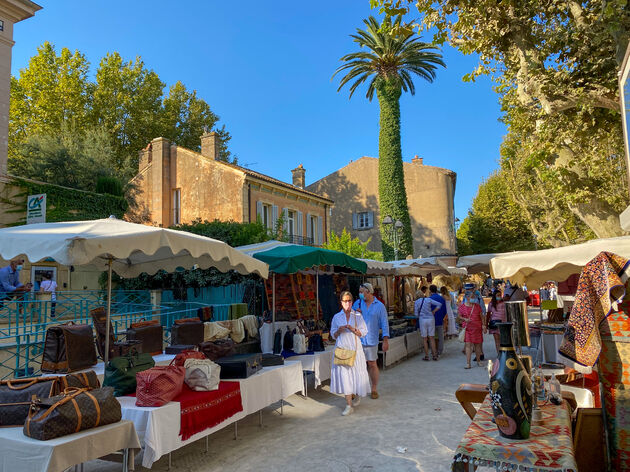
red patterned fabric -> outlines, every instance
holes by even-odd
[[[217,425],[239,412],[243,411],[239,382],[220,382],[218,390],[207,392],[197,392],[184,385],[181,393],[173,401],[179,402],[181,406],[181,418],[180,435],[183,440],[187,440],[195,434]]]
[[[147,407],[156,407],[164,405],[173,399],[181,393],[184,381],[186,371],[184,367],[174,366],[157,366],[136,374],[137,387],[136,390],[136,406]]]
[[[621,301],[625,294],[625,287],[620,277],[628,265],[629,260],[608,252],[601,252],[597,257],[588,262],[581,272],[574,304],[571,311],[565,336],[559,350],[561,354],[583,365],[592,366],[596,363],[601,351],[602,343],[599,329],[600,323],[613,311],[613,302]]]

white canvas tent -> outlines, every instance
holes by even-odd
[[[630,235],[621,237],[591,240],[585,243],[563,247],[534,251],[525,251],[499,255],[490,261],[490,270],[493,277],[505,279],[521,284],[525,283],[532,288],[541,286],[545,282],[550,280],[563,281],[573,274],[580,273],[584,265],[603,251],[611,252],[623,257],[630,258]]]
[[[61,265],[89,266],[108,271],[108,294],[105,357],[106,363],[109,351],[109,331],[111,312],[111,279],[112,271],[125,278],[135,277],[144,272],[153,274],[160,270],[172,272],[179,268],[189,269],[196,267],[203,269],[214,267],[221,271],[234,270],[244,275],[254,273],[264,278],[268,278],[268,265],[238,251],[221,241],[185,232],[131,223],[112,218],[88,221],[46,223],[0,228],[0,258],[6,262],[18,256],[24,257],[32,263],[51,258]]]

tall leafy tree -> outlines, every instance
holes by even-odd
[[[445,66],[439,51],[430,45],[421,41],[413,32],[405,31],[395,34],[401,23],[400,17],[393,21],[387,18],[380,24],[373,16],[364,21],[366,30],[357,29],[357,33],[350,36],[363,50],[343,56],[340,60],[345,63],[334,73],[346,73],[339,84],[338,92],[349,83],[350,98],[362,83],[368,83],[366,98],[371,101],[376,93],[380,108],[379,155],[379,191],[380,227],[384,260],[391,260],[394,256],[393,240],[382,220],[389,215],[395,220],[400,220],[403,224],[402,236],[399,245],[399,253],[401,257],[413,254],[413,242],[404,181],[400,128],[400,105],[399,101],[403,91],[415,95],[414,75],[431,82],[435,79],[437,66]]]
[[[607,237],[623,235],[618,216],[628,203],[626,175],[617,76],[630,36],[630,11],[625,0],[599,0],[542,2],[538,0],[480,0],[473,2],[464,0],[371,0],[372,6],[378,6],[387,14],[398,15],[416,9],[422,16],[415,24],[404,25],[404,30],[433,31],[435,43],[448,42],[465,54],[475,53],[480,58],[478,67],[463,78],[470,81],[483,74],[491,76],[496,82],[509,132],[506,139],[510,153],[502,155],[501,168],[512,173],[515,194],[526,195],[533,184],[568,211],[591,236]],[[531,213],[541,237],[552,236],[551,244],[558,244],[566,236],[539,230],[545,225],[545,215],[537,216],[538,201],[520,199],[521,208]]]

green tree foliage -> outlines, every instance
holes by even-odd
[[[92,72],[85,56],[78,51],[72,52],[63,47],[58,55],[52,43],[46,42],[38,48],[38,52],[11,82],[11,94],[9,140],[9,161],[23,157],[22,145],[34,136],[57,136],[66,127],[83,136],[94,130],[106,130],[109,139],[108,154],[102,163],[113,171],[120,180],[126,182],[138,172],[138,151],[146,146],[154,137],[163,136],[179,145],[196,150],[200,147],[199,139],[205,129],[218,131],[222,139],[220,158],[229,161],[234,160],[226,146],[231,137],[224,127],[218,127],[219,117],[214,114],[207,103],[179,82],[169,88],[165,96],[165,85],[154,71],[150,70],[138,56],[132,61],[124,60],[118,52],[109,53],[101,60],[94,74],[95,80],[91,81]],[[45,174],[34,178],[44,179]]]
[[[107,165],[113,151],[110,145],[110,140],[107,131],[102,128],[91,128],[82,133],[78,132],[75,128],[62,123],[58,134],[34,134],[26,138],[24,142],[17,145],[12,157],[8,163],[8,169],[11,174],[72,188],[90,191],[94,190],[98,178],[102,176],[112,176],[113,170]]]
[[[394,256],[393,242],[382,221],[385,216],[389,216],[404,223],[399,249],[402,258],[413,253],[413,243],[404,178],[400,131],[400,97],[403,91],[416,94],[412,76],[418,76],[430,82],[435,78],[437,66],[445,66],[438,51],[429,45],[420,41],[412,32],[404,32],[398,35],[390,34],[392,30],[397,29],[401,22],[400,17],[394,21],[387,19],[380,24],[375,18],[371,17],[364,21],[367,30],[357,29],[357,34],[351,36],[356,44],[365,50],[343,56],[340,60],[345,63],[336,70],[335,75],[341,72],[347,73],[341,80],[338,91],[351,81],[350,98],[361,84],[369,81],[366,96],[371,102],[375,91],[380,105],[379,155],[379,202],[381,219],[380,226],[384,259],[391,260]]]
[[[372,4],[391,14],[407,13],[415,7],[422,16],[420,21],[406,26],[407,30],[417,28],[419,32],[432,30],[436,44],[448,42],[465,54],[478,54],[480,61],[478,67],[463,79],[473,81],[481,74],[488,74],[495,80],[509,133],[502,148],[501,166],[509,180],[516,201],[528,216],[534,219],[534,233],[554,247],[574,240],[572,234],[590,237],[606,237],[622,235],[618,215],[628,203],[617,76],[630,36],[630,11],[625,0],[605,0],[554,2],[542,2],[534,0],[479,1],[451,0],[423,0],[411,2],[403,0],[372,0]],[[549,215],[541,211],[543,198],[548,199],[546,206],[552,208],[554,223],[550,226]]]
[[[536,239],[531,229],[529,220],[520,207],[513,199],[506,178],[499,171],[494,173],[480,185],[471,209],[457,231],[458,254],[463,255],[513,251],[514,250],[530,250],[536,248]]]
[[[345,253],[350,256],[358,258],[378,260],[382,260],[382,254],[378,252],[368,250],[367,247],[371,239],[370,237],[366,242],[361,241],[358,237],[352,238],[351,234],[344,228],[341,234],[339,235],[332,231],[328,233],[328,241],[323,246],[324,248]]]
[[[223,273],[214,268],[178,271],[170,274],[164,271],[160,271],[153,275],[142,274],[138,277],[131,279],[123,279],[118,277],[114,279],[118,287],[126,290],[149,289],[197,288],[211,286],[228,285],[259,277],[254,275],[244,276],[234,271]],[[238,246],[263,242],[270,239],[267,229],[260,222],[252,223],[238,223],[233,221],[223,222],[215,219],[214,221],[196,221],[192,223],[174,226],[172,229],[189,232],[222,241],[234,247]]]

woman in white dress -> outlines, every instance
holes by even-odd
[[[446,286],[442,286],[440,290],[440,294],[444,299],[446,303],[448,326],[446,335],[449,338],[458,334],[458,332],[455,317],[453,310],[453,300]]]
[[[335,347],[345,349],[356,350],[354,363],[351,367],[346,365],[332,365],[330,388],[331,393],[344,394],[347,404],[341,415],[346,416],[353,412],[353,407],[360,403],[360,397],[370,394],[370,386],[365,357],[360,338],[367,335],[367,326],[361,314],[352,310],[353,297],[350,292],[344,291],[341,295],[342,310],[334,316],[332,320],[330,334],[336,341]],[[354,402],[352,398],[355,394]]]

